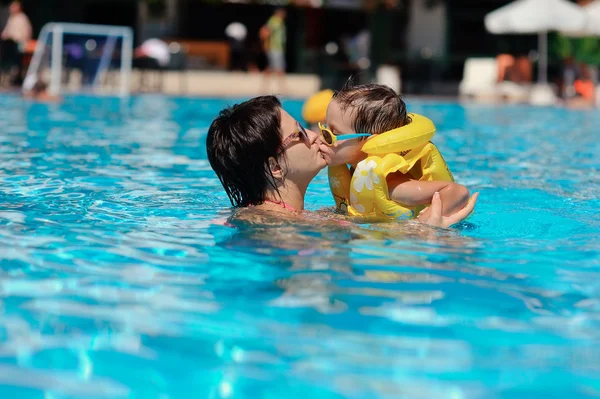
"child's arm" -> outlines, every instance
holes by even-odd
[[[442,216],[448,216],[465,207],[469,199],[470,194],[467,188],[457,183],[440,181],[420,181],[411,179],[399,173],[389,175],[387,179],[390,198],[394,201],[407,206],[426,205],[431,204],[432,198],[435,192],[439,192],[442,200]]]

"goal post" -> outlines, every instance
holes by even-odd
[[[121,97],[126,97],[130,95],[133,55],[133,30],[129,27],[119,26],[66,23],[48,23],[41,30],[26,76],[23,86],[24,91],[32,90],[38,81],[45,80],[50,94],[59,95],[65,92],[65,68],[76,59],[77,65],[72,69],[79,69],[82,74],[81,80],[75,84],[79,91],[85,91],[88,87],[96,93],[113,91]],[[106,75],[116,62],[118,66],[118,85],[114,88],[106,87]]]

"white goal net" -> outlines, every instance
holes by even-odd
[[[25,92],[41,86],[46,87],[49,93],[55,95],[80,92],[92,92],[97,94],[118,95],[124,97],[130,95],[133,52],[133,30],[128,27],[63,23],[49,23],[42,28],[23,86]]]

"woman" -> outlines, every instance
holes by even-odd
[[[319,171],[326,167],[331,155],[330,149],[322,140],[320,135],[305,129],[281,107],[279,100],[273,96],[261,96],[222,110],[209,129],[207,139],[207,150],[209,162],[220,180],[230,200],[235,207],[251,207],[270,212],[297,214],[303,210],[306,192],[309,184]],[[438,195],[434,196],[431,209],[426,218],[418,219],[422,222],[441,227],[448,227],[463,220],[472,212],[477,198],[477,193],[464,209],[446,218],[441,215],[441,201]]]

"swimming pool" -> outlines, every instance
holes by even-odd
[[[226,102],[146,96],[125,101],[87,97],[68,97],[62,105],[31,104],[11,95],[0,95],[0,398],[309,398],[552,398],[600,396],[600,160],[600,114],[591,111],[408,101],[409,109],[429,116],[439,128],[435,140],[459,182],[481,193],[476,213],[457,230],[421,236],[411,227],[288,225],[236,229],[211,222],[230,215],[229,203],[207,161],[204,142],[209,123]],[[312,210],[333,206],[323,173],[311,187],[307,202]],[[299,118],[301,102],[285,101],[285,108]]]

